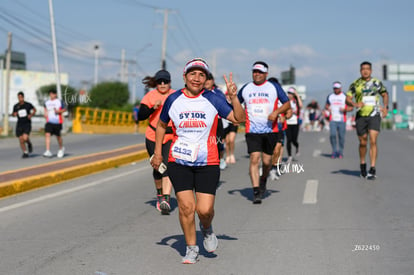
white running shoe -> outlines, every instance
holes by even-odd
[[[51,150],[46,150],[43,155],[45,157],[51,158],[53,155],[50,151]]]
[[[205,249],[210,253],[214,252],[217,248],[218,244],[218,240],[215,234],[212,229],[212,227],[210,224],[210,228],[206,229],[202,226],[201,221],[200,223],[200,228],[204,238],[203,243]]]
[[[63,158],[65,149],[63,146],[62,149],[59,150],[57,154],[58,159],[59,158]]]
[[[199,247],[197,246],[186,246],[186,253],[185,257],[182,258],[182,263],[185,264],[194,264],[198,261],[199,253]]]
[[[220,165],[219,166],[221,170],[223,170],[227,167],[227,163],[226,163],[225,159],[220,159]]]
[[[279,175],[278,177],[276,169],[271,169],[269,173],[269,175],[271,179],[271,180],[275,181],[273,180],[277,180],[279,179]]]

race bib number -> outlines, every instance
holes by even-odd
[[[269,113],[268,112],[268,106],[260,104],[252,104],[252,115],[256,117],[268,117]]]
[[[196,143],[192,143],[186,142],[179,140],[177,140],[174,144],[171,150],[172,150],[172,156],[177,159],[193,162],[197,159],[197,157],[200,145]]]
[[[342,115],[339,113],[334,113],[332,116],[332,120],[335,121],[341,121],[342,119]]]
[[[365,106],[373,106],[377,105],[376,102],[377,104],[376,100],[376,96],[363,96],[362,101],[363,102]]]
[[[25,109],[21,109],[18,111],[18,115],[20,118],[27,117],[27,110]]]

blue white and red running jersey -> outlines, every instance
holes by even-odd
[[[278,132],[278,127],[277,122],[268,121],[268,116],[275,110],[278,108],[278,104],[279,100],[283,104],[289,101],[288,97],[282,87],[276,83],[265,81],[262,85],[257,85],[252,82],[246,84],[239,90],[238,95],[239,100],[242,104],[244,103],[246,115],[246,133],[265,133]]]
[[[48,99],[44,104],[45,109],[47,115],[46,122],[54,124],[62,124],[63,122],[63,115],[62,113],[58,114],[55,113],[55,109],[59,111],[65,108],[64,102],[62,100],[55,98],[54,100]]]
[[[165,102],[160,117],[161,122],[167,123],[171,120],[173,124],[174,137],[173,138],[168,161],[189,166],[195,166],[218,165],[219,161],[216,135],[217,129],[218,116],[226,118],[232,110],[232,106],[226,101],[225,97],[208,90],[204,90],[197,97],[189,97],[181,89],[170,95]]]
[[[346,111],[344,112],[339,109],[344,108],[346,108],[346,95],[342,92],[338,94],[332,93],[327,97],[327,99],[326,104],[330,105],[331,111],[329,115],[329,121],[342,122],[346,122]]]

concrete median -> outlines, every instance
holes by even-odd
[[[30,190],[47,186],[108,169],[138,161],[148,158],[148,155],[144,145],[140,144],[100,153],[93,154],[66,159],[52,163],[6,172],[0,174],[0,181],[4,181],[0,185],[0,198],[6,197]]]

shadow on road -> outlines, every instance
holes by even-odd
[[[181,235],[174,235],[163,238],[161,241],[156,243],[156,244],[160,245],[169,246],[176,250],[181,256],[185,256],[186,246],[184,235],[183,234]],[[197,237],[197,244],[199,247],[200,251],[200,255],[201,255],[207,258],[214,258],[218,256],[214,253],[215,252],[211,253],[207,252],[204,248],[202,244],[203,242],[203,237],[201,231],[196,231]],[[229,236],[224,234],[217,235],[218,240],[238,240],[237,238]],[[220,241],[219,243],[219,248],[220,246]]]
[[[327,158],[331,158],[332,156],[332,154],[322,153],[324,154],[321,154],[319,155]]]
[[[231,195],[234,195],[235,193],[239,193],[248,200],[253,201],[253,192],[252,188],[249,187],[249,188],[240,189],[230,190],[227,192]],[[281,191],[267,189],[266,194],[265,192],[264,198],[271,196],[271,194],[275,193],[279,193]]]
[[[341,169],[339,170],[330,172],[333,174],[342,174],[351,176],[360,177],[360,171],[356,170]]]

